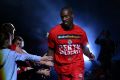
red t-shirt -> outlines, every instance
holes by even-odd
[[[10,49],[14,51],[16,50],[16,45],[12,44],[13,45],[9,46],[9,50]]]
[[[69,74],[73,72],[73,70],[76,71],[75,69],[81,70],[82,69],[83,71],[84,67],[84,62],[83,55],[82,46],[83,46],[87,45],[88,41],[85,31],[81,28],[79,26],[75,25],[74,26],[71,30],[64,30],[61,25],[58,25],[53,28],[51,30],[48,37],[48,46],[53,49],[54,49],[55,53],[54,54],[55,68],[58,73],[67,74]]]

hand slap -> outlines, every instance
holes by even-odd
[[[42,58],[41,56],[41,61],[52,61],[53,59],[53,57],[51,56],[43,56]]]

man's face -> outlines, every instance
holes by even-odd
[[[25,45],[24,44],[23,41],[19,41],[18,39],[15,43],[15,45],[21,48]]]
[[[66,10],[68,9],[64,10],[61,12],[61,18],[62,22],[66,27],[70,27],[71,25],[72,23],[73,25],[73,14],[69,11],[71,10]]]

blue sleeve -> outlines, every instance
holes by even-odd
[[[15,54],[15,59],[16,61],[19,60],[25,61],[26,60],[39,61],[41,60],[41,56],[34,55],[27,53],[19,54],[21,53],[15,53],[14,56]]]

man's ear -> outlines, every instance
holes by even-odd
[[[10,40],[5,40],[3,46],[3,47],[7,48],[10,44]]]

